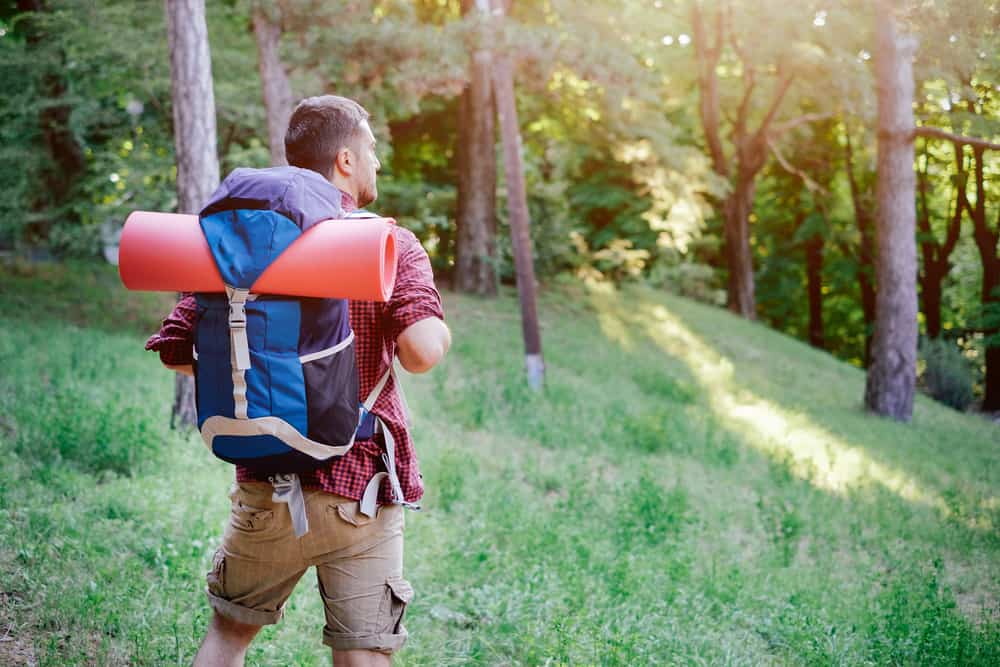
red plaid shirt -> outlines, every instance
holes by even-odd
[[[396,353],[396,339],[401,332],[414,323],[430,317],[444,318],[440,295],[435,287],[430,262],[426,252],[411,231],[396,226],[394,230],[398,261],[396,281],[391,299],[387,302],[349,301],[351,325],[355,333],[356,356],[359,375],[359,400],[364,400],[377,382],[391,366]],[[382,467],[380,455],[384,449],[373,440],[357,441],[347,454],[321,466],[313,472],[299,475],[303,485],[354,499],[360,499],[368,482]],[[390,379],[372,409],[383,421],[394,437],[397,473],[406,502],[416,502],[423,495],[423,484],[408,427],[404,404],[394,379]],[[193,329],[198,308],[192,295],[184,295],[158,332],[147,340],[146,349],[158,351],[163,363],[173,365],[192,364]],[[268,481],[266,476],[237,465],[237,481]],[[348,212],[357,207],[350,195],[343,194],[342,207]],[[383,483],[379,502],[390,502],[391,497],[387,483]]]

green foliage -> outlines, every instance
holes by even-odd
[[[974,380],[971,365],[960,348],[951,341],[944,339],[922,339],[919,351],[923,368],[919,377],[922,386],[931,397],[959,411],[965,411],[974,400]]]
[[[900,572],[885,576],[877,600],[877,609],[872,613],[870,632],[872,637],[869,650],[873,661],[880,663],[923,665],[994,665],[1000,658],[1000,644],[988,636],[998,631],[997,619],[986,620],[981,628],[977,628],[959,613],[953,598],[941,580],[944,574],[943,562],[939,558],[933,560],[929,567],[907,562],[899,563]]]

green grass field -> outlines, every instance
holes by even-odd
[[[828,665],[1000,665],[1000,427],[918,397],[913,424],[899,425],[862,413],[863,372],[759,325],[683,299],[640,287],[617,292],[596,287],[562,286],[543,293],[540,306],[548,374],[543,395],[523,387],[519,318],[513,294],[492,302],[445,294],[455,344],[445,363],[427,375],[405,377],[426,486],[424,511],[407,515],[406,573],[417,592],[406,619],[411,636],[398,665]],[[170,295],[128,295],[109,266],[6,264],[0,273],[0,665],[190,665],[208,617],[203,578],[226,521],[232,468],[210,456],[196,436],[180,436],[167,428],[173,381],[141,343],[171,306]],[[290,601],[285,621],[262,632],[247,660],[248,665],[327,665],[330,656],[320,642],[323,619],[313,577],[305,577]]]

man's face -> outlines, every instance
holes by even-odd
[[[381,166],[375,151],[376,140],[367,121],[363,121],[359,127],[357,143],[355,151],[357,159],[356,167],[351,176],[358,194],[358,206],[363,207],[373,202],[377,197],[376,175]]]

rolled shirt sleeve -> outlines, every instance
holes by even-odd
[[[419,321],[432,317],[444,320],[444,314],[440,294],[435,286],[430,260],[427,253],[413,233],[403,228],[396,228],[395,233],[398,252],[398,266],[395,286],[391,298],[385,305],[382,315],[382,323],[385,336],[394,341],[405,329]]]

